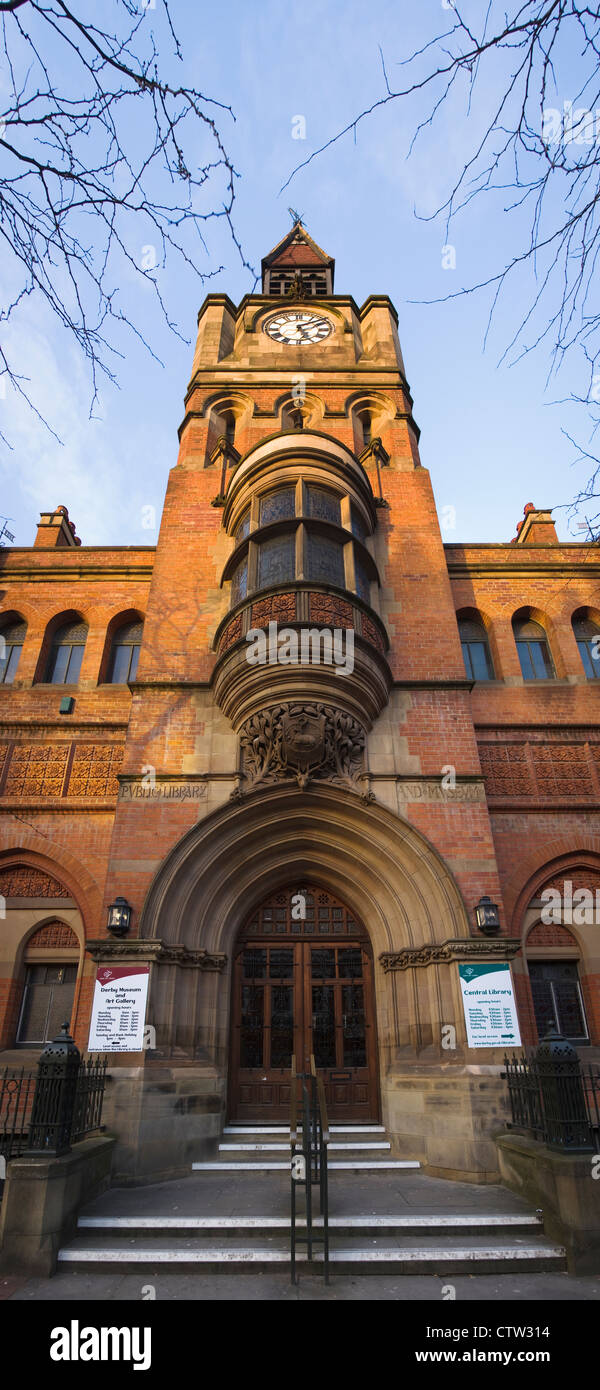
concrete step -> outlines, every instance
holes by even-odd
[[[290,1126],[268,1126],[256,1124],[257,1125],[237,1126],[226,1125],[223,1130],[223,1136],[238,1136],[242,1138],[262,1138],[267,1135],[273,1135],[281,1138],[290,1136]],[[332,1137],[355,1134],[366,1135],[385,1135],[385,1129],[383,1125],[377,1124],[362,1124],[352,1125],[330,1125],[329,1130]]]
[[[329,1220],[330,1234],[342,1236],[368,1235],[373,1238],[387,1234],[398,1236],[419,1234],[428,1237],[499,1234],[530,1236],[544,1233],[540,1218],[535,1213],[500,1214],[484,1213],[441,1214],[332,1216]],[[236,1238],[242,1235],[287,1233],[290,1227],[290,1217],[245,1215],[237,1216],[105,1216],[81,1215],[78,1221],[78,1232],[85,1232],[91,1240],[96,1236],[127,1237],[150,1232],[154,1235],[217,1235],[221,1238]],[[305,1230],[307,1221],[300,1215],[297,1220],[298,1229]],[[322,1216],[315,1216],[314,1225],[321,1230],[323,1223]]]
[[[441,1243],[438,1236],[420,1236],[417,1244],[413,1236],[388,1236],[358,1240],[356,1233],[343,1238],[336,1231],[330,1261],[336,1272],[415,1273],[457,1274],[462,1273],[496,1273],[519,1270],[540,1271],[565,1269],[565,1250],[543,1238],[470,1235],[467,1239],[448,1234]],[[59,1252],[59,1267],[75,1269],[143,1269],[154,1272],[166,1269],[184,1271],[200,1267],[206,1272],[241,1270],[290,1269],[289,1237],[282,1234],[255,1233],[251,1243],[223,1242],[218,1236],[185,1238],[165,1232],[162,1241],[155,1233],[149,1240],[147,1231],[143,1236],[117,1240],[105,1234],[90,1242],[89,1233],[77,1237]],[[317,1244],[310,1266],[305,1245],[297,1253],[298,1262],[312,1268],[322,1265],[322,1251]]]
[[[208,1172],[218,1172],[225,1171],[242,1173],[247,1172],[290,1171],[290,1159],[271,1159],[257,1153],[254,1158],[248,1156],[245,1160],[233,1161],[223,1158],[193,1162],[191,1166],[193,1171]],[[415,1160],[371,1159],[331,1159],[328,1163],[328,1171],[367,1172],[384,1172],[400,1170],[418,1170],[421,1165]]]
[[[254,1139],[250,1141],[227,1141],[219,1143],[219,1151],[227,1154],[235,1152],[283,1152],[290,1153],[290,1140],[281,1142],[264,1142]],[[389,1153],[391,1149],[390,1141],[351,1141],[334,1139],[328,1142],[328,1152],[339,1151],[350,1151],[363,1154],[372,1151],[385,1151]]]

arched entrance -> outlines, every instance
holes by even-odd
[[[366,930],[344,903],[329,892],[312,883],[298,882],[270,894],[249,916],[238,935],[233,960],[229,1092],[229,1118],[239,1123],[285,1121],[289,1114],[291,1061],[295,1057],[297,1070],[308,1070],[311,1053],[324,1082],[329,1116],[334,1121],[371,1121],[379,1118],[376,1024],[374,1001],[372,952]]]

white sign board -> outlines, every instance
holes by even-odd
[[[459,972],[468,1043],[471,1048],[521,1046],[521,1041],[510,967],[508,963],[493,963],[480,964],[459,964]]]
[[[88,1052],[139,1052],[144,1050],[144,1030],[150,965],[133,964],[118,966],[102,966],[97,970],[88,1047]]]

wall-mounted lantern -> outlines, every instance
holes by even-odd
[[[499,912],[497,904],[492,902],[489,896],[483,895],[475,907],[475,916],[477,927],[484,935],[491,936],[498,934],[500,930],[500,921]]]
[[[108,931],[113,935],[121,937],[126,935],[129,930],[131,920],[132,910],[131,906],[125,898],[118,896],[108,908],[108,919],[107,923]]]

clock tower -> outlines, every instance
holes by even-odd
[[[455,612],[429,475],[419,461],[417,428],[399,342],[397,312],[387,295],[372,294],[360,308],[349,293],[335,293],[333,261],[298,222],[262,263],[262,291],[235,304],[224,294],[210,294],[202,306],[177,463],[170,476],[153,573],[123,768],[124,786],[150,775],[163,795],[120,801],[114,831],[116,869],[108,875],[107,900],[124,893],[137,909],[140,938],[163,945],[153,960],[151,1016],[162,1066],[178,1058],[205,1072],[220,1113],[235,1122],[285,1121],[291,1057],[317,1057],[334,1121],[384,1121],[400,1152],[415,1145],[414,1119],[407,1120],[406,1093],[416,1093],[424,1116],[441,1068],[453,1063],[456,1147],[450,1120],[442,1139],[422,1118],[418,1143],[439,1172],[465,1168],[465,1133],[472,1135],[468,1171],[487,1161],[474,1118],[477,1087],[470,1074],[456,967],[437,957],[445,942],[469,943],[473,907],[483,892],[499,897],[497,871]],[[188,785],[188,799],[170,800],[169,787]],[[453,1052],[443,1051],[446,1026],[455,1031]]]

